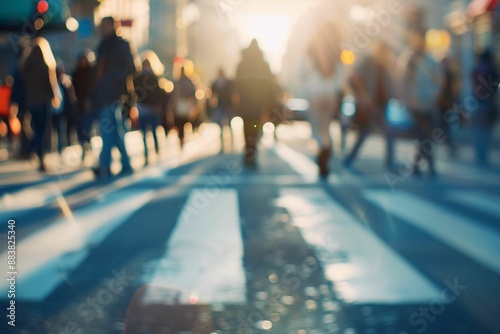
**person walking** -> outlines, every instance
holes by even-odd
[[[56,64],[49,42],[45,39],[41,37],[37,37],[34,41],[32,47],[26,50],[26,57],[21,66],[22,73],[26,91],[26,100],[27,108],[31,114],[31,123],[34,133],[33,146],[39,158],[39,171],[46,171],[46,167],[44,163],[44,156],[50,146],[50,136],[51,108],[58,108],[61,103],[61,93],[57,83]]]
[[[488,166],[489,162],[489,151],[491,144],[494,126],[496,120],[495,99],[495,95],[498,89],[498,79],[496,76],[492,55],[490,50],[486,49],[477,57],[477,61],[472,73],[473,79],[474,94],[478,101],[478,107],[473,113],[472,118],[476,161],[479,166],[484,167]]]
[[[344,160],[344,165],[349,168],[353,163],[359,151],[366,139],[372,131],[372,127],[378,127],[382,129],[385,137],[386,145],[385,169],[389,170],[393,170],[394,140],[393,132],[386,116],[386,109],[389,99],[393,94],[393,79],[391,71],[389,69],[395,60],[388,45],[382,41],[375,42],[372,54],[363,59],[350,79],[350,85],[354,91],[357,106],[355,115],[359,128],[357,139],[351,151],[346,156]]]
[[[328,22],[318,25],[309,44],[307,52],[307,58],[303,70],[303,83],[310,107],[308,117],[311,124],[312,133],[319,147],[319,153],[317,157],[317,163],[319,167],[319,173],[321,177],[327,177],[329,173],[329,162],[332,152],[332,142],[330,134],[330,124],[334,117],[338,112],[340,107],[342,94],[346,81],[345,69],[340,59],[341,54],[340,39],[340,34],[334,25]]]
[[[421,176],[420,162],[423,157],[427,162],[430,176],[435,176],[436,172],[434,162],[434,156],[436,148],[432,138],[432,133],[435,119],[438,112],[439,94],[441,93],[443,85],[443,77],[442,68],[436,60],[426,51],[425,34],[425,30],[421,28],[417,28],[410,31],[409,36],[409,47],[401,56],[399,65],[403,76],[399,82],[402,88],[402,96],[406,103],[412,117],[416,139],[416,148],[417,152],[415,158],[412,162],[415,176]]]
[[[90,109],[90,94],[91,90],[93,69],[86,53],[79,56],[74,70],[72,74],[72,78],[74,90],[77,101],[76,111],[77,133],[78,140],[82,148],[82,160],[84,160],[86,152],[90,149],[90,138],[94,121],[98,117]]]
[[[234,86],[237,103],[237,114],[243,119],[244,125],[245,151],[244,161],[245,165],[252,167],[256,167],[256,161],[257,145],[264,118],[269,116],[271,110],[275,103],[276,94],[274,80],[272,73],[268,64],[265,60],[257,41],[254,38],[248,48],[242,50],[242,58],[237,68]]]
[[[137,104],[139,124],[139,128],[143,134],[145,165],[149,165],[149,151],[147,143],[147,134],[150,129],[153,137],[155,150],[156,154],[159,155],[159,143],[157,135],[157,129],[160,123],[160,113],[165,112],[162,108],[166,93],[159,85],[159,77],[164,73],[164,68],[155,52],[149,50],[142,54],[142,71],[134,80],[134,85],[137,98]]]
[[[97,112],[99,119],[99,131],[102,138],[102,147],[99,159],[99,167],[93,170],[97,177],[106,177],[111,176],[112,149],[115,145],[120,152],[122,168],[120,175],[125,175],[133,172],[125,145],[124,136],[126,131],[124,125],[122,111],[129,94],[129,89],[131,81],[136,69],[129,43],[124,40],[116,34],[115,20],[111,17],[106,17],[101,20],[100,30],[102,41],[98,48],[96,64],[95,83],[91,97],[93,107]]]
[[[184,128],[187,123],[191,121],[193,116],[196,105],[196,91],[195,86],[191,79],[186,75],[184,66],[180,68],[180,78],[176,81],[174,85],[172,106],[173,110],[174,124],[177,130],[181,149],[182,149],[184,145],[185,133]]]
[[[233,83],[226,76],[222,68],[218,70],[218,75],[215,81],[211,84],[212,95],[216,102],[213,107],[214,107],[214,112],[213,117],[215,122],[219,125],[220,129],[221,149],[221,153],[225,152],[224,151],[224,127],[230,125],[231,115],[230,108],[231,110],[232,103]]]

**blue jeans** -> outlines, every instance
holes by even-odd
[[[102,108],[99,113],[99,129],[102,140],[102,148],[99,160],[99,169],[103,172],[109,174],[112,160],[112,150],[115,145],[121,154],[122,171],[132,170],[131,169],[129,157],[126,151],[124,137],[126,132],[122,116],[122,108],[118,108],[118,103],[113,103]]]

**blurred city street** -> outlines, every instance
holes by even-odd
[[[0,334],[500,334],[500,0],[0,0]]]
[[[225,154],[220,154],[219,129],[215,124],[203,124],[197,133],[190,135],[181,153],[175,134],[161,141],[161,156],[143,169],[142,141],[140,132],[131,132],[125,137],[136,173],[120,178],[95,181],[90,168],[80,166],[80,147],[66,147],[61,158],[54,154],[48,158],[48,175],[39,174],[30,162],[8,161],[0,163],[1,220],[15,219],[18,244],[17,314],[19,333],[121,333],[126,322],[131,333],[162,333],[168,322],[168,287],[182,291],[188,305],[210,305],[206,321],[216,333],[423,333],[497,333],[499,326],[498,300],[500,300],[498,255],[500,250],[499,168],[480,170],[472,164],[470,147],[464,146],[457,161],[451,161],[442,146],[436,151],[438,174],[434,179],[401,174],[391,185],[383,168],[383,139],[377,135],[370,138],[353,168],[342,168],[339,150],[332,160],[333,172],[327,180],[319,180],[313,154],[315,147],[308,124],[301,122],[278,126],[275,141],[270,126],[265,131],[259,148],[258,167],[248,168],[242,164],[242,125],[233,121],[234,147],[225,147]],[[401,164],[411,151],[411,141],[402,139],[396,147]],[[497,148],[491,161],[499,167],[500,152]],[[89,165],[99,152],[93,151],[84,162]],[[339,143],[336,125],[332,125],[335,145]],[[1,282],[2,299],[6,294],[8,283]],[[0,255],[2,264],[8,260],[5,249]],[[349,135],[347,145],[352,145],[353,138]],[[100,145],[94,137],[95,151]]]

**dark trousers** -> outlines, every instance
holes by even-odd
[[[430,173],[435,173],[434,162],[435,144],[432,139],[433,123],[432,113],[425,113],[412,111],[412,117],[414,122],[414,126],[415,136],[417,140],[417,153],[415,157],[415,161],[413,162],[415,170],[418,172],[419,170],[418,166],[421,158],[424,158],[428,163]]]
[[[244,124],[245,151],[245,162],[249,164],[254,164],[257,147],[259,137],[261,128],[260,119],[252,118],[243,118]]]
[[[57,147],[59,154],[61,154],[63,149],[67,144],[67,137],[66,128],[67,124],[65,115],[59,114],[53,114],[52,117],[52,124],[53,128],[56,132],[57,136]]]
[[[48,104],[40,104],[42,105],[37,105],[30,108],[31,114],[32,116],[31,125],[34,132],[33,142],[32,146],[39,158],[41,166],[43,166],[43,158],[45,153],[50,146],[50,135],[51,131],[50,122],[50,108]]]
[[[383,129],[386,143],[386,148],[385,167],[388,169],[393,168],[394,144],[394,135],[393,130],[390,125],[386,120],[383,125]],[[347,165],[351,165],[356,158],[358,154],[360,149],[372,131],[371,126],[364,126],[359,129],[357,138],[355,143],[351,151],[344,160]]]
[[[143,105],[139,105],[139,127],[142,133],[143,133],[144,153],[146,161],[148,160],[147,134],[148,131],[150,128],[154,139],[155,150],[158,155],[159,151],[159,143],[156,131],[158,127],[160,122],[158,114],[157,115],[156,110],[153,106]]]

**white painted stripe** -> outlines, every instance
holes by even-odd
[[[446,194],[447,198],[470,208],[481,211],[487,214],[491,215],[495,217],[500,218],[500,197],[495,196],[488,194],[484,192],[476,191],[471,191],[468,190],[464,191],[451,191]]]
[[[399,255],[391,249],[372,232],[366,228],[351,214],[335,201],[324,191],[320,189],[281,189],[278,204],[286,208],[291,215],[294,223],[300,230],[306,241],[315,248],[323,268],[328,279],[334,282],[334,286],[341,298],[347,302],[361,303],[396,304],[425,303],[440,297],[437,288]]]
[[[500,249],[500,237],[494,229],[484,225],[480,222],[462,216],[405,192],[395,192],[374,190],[365,192],[365,198],[384,209],[390,214],[398,217],[420,229],[446,244],[454,248],[487,267],[500,274],[500,263],[499,259]]]
[[[16,298],[20,300],[43,301],[62,281],[67,273],[77,267],[88,255],[87,247],[100,243],[113,231],[122,224],[137,210],[154,197],[154,191],[134,191],[128,190],[114,192],[106,196],[100,201],[74,212],[68,217],[60,218],[52,224],[22,240],[17,239],[17,260],[16,269],[18,276]],[[6,281],[0,281],[0,293],[3,298],[8,290]],[[3,252],[0,256],[0,263],[7,263],[7,253]]]
[[[200,189],[195,189],[190,192],[187,202],[183,208],[178,220],[176,227],[167,243],[165,254],[157,263],[152,263],[153,273],[143,276],[144,283],[154,286],[170,287],[190,292],[194,299],[206,303],[244,303],[246,299],[246,290],[245,275],[243,267],[243,245],[240,226],[238,198],[237,191],[233,189],[224,189],[211,192]],[[155,303],[163,301],[155,299],[162,298],[149,293],[145,299],[145,303]]]
[[[276,154],[287,163],[292,169],[303,177],[306,182],[314,182],[318,181],[318,176],[319,170],[317,165],[313,161],[303,154],[300,153],[286,145],[281,143],[277,143],[274,147]]]

